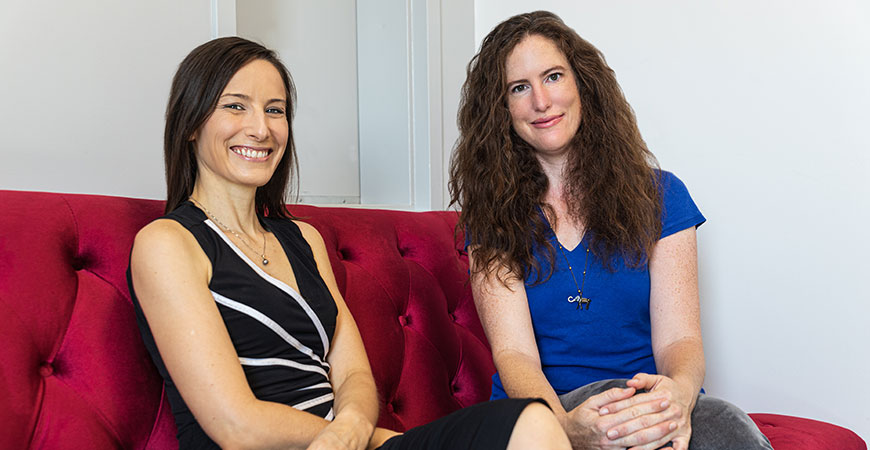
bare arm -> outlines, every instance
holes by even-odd
[[[674,429],[663,438],[654,441],[645,448],[656,448],[672,440],[674,450],[687,449],[691,433],[690,416],[705,375],[705,366],[700,326],[697,269],[696,232],[692,227],[661,239],[656,245],[650,259],[650,274],[651,282],[650,305],[652,345],[659,375],[638,374],[629,382],[629,386],[663,394],[670,405],[669,410],[677,413],[673,417],[663,414],[621,425],[615,428],[619,436],[625,436],[643,427],[672,421]],[[613,410],[621,410],[625,403],[607,406]]]
[[[691,433],[690,416],[705,376],[705,365],[701,331],[697,268],[697,245],[695,228],[691,227],[659,240],[650,261],[651,292],[650,307],[653,351],[659,373],[668,378],[651,380],[641,378],[638,385],[653,390],[660,388],[670,390],[672,402],[681,408],[681,414],[673,442],[674,450],[687,449]],[[673,381],[674,386],[670,387],[669,379]]]
[[[668,376],[694,393],[699,392],[705,376],[705,365],[701,331],[697,268],[697,249],[695,228],[693,227],[664,238],[657,244],[650,262],[651,292],[650,300],[653,350],[658,370],[663,375]]]
[[[492,269],[508,280],[507,286],[501,283],[495,273],[487,277],[480,273],[474,274],[471,281],[472,290],[476,308],[492,350],[493,359],[505,390],[509,397],[541,397],[548,403],[562,423],[565,419],[566,413],[553,389],[543,374],[524,286],[521,280],[506,271],[504,267]],[[469,249],[470,266],[474,268],[473,250]]]
[[[329,422],[312,414],[294,409],[286,405],[258,400],[250,389],[228,333],[208,287],[212,267],[193,236],[178,223],[168,220],[160,220],[146,226],[136,237],[131,258],[132,279],[140,303],[166,367],[187,405],[206,433],[223,448],[305,448]]]

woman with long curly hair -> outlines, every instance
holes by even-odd
[[[475,301],[490,343],[498,373],[493,377],[492,398],[542,397],[551,405],[575,448],[625,449],[688,448],[697,449],[771,449],[767,440],[744,413],[727,402],[700,394],[705,368],[700,328],[695,228],[705,221],[682,182],[672,174],[660,170],[639,133],[634,114],[602,54],[552,13],[541,11],[514,16],[495,27],[483,41],[479,52],[470,62],[459,111],[460,138],[451,165],[451,202],[461,208],[459,225],[466,231]]]

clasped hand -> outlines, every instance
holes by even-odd
[[[374,427],[370,422],[360,415],[354,414],[346,414],[338,416],[317,434],[314,439],[308,447],[308,450],[361,450],[366,448],[372,435]]]
[[[687,450],[691,432],[690,418],[696,395],[691,388],[681,386],[672,379],[665,376],[640,373],[627,382],[627,389],[614,388],[592,397],[568,413],[568,434],[574,448],[649,450],[659,449],[670,442],[671,446],[663,448],[674,450]]]

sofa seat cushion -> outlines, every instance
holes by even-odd
[[[804,418],[783,415],[755,413],[750,415],[764,435],[768,437],[774,450],[867,450],[867,445],[857,434],[847,429],[832,424]]]

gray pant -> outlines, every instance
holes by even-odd
[[[690,442],[690,450],[752,450],[756,449],[773,450],[768,440],[759,430],[753,421],[741,410],[735,406],[723,400],[705,395],[700,393],[691,417],[692,434]],[[590,397],[615,387],[625,388],[627,379],[612,379],[594,382],[559,396],[560,401],[567,412],[578,406]]]

